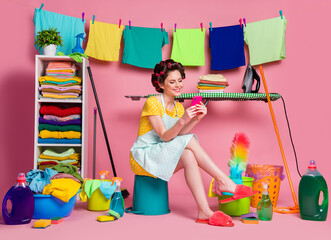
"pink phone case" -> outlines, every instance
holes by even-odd
[[[200,103],[202,100],[202,96],[194,96],[192,100],[191,106],[193,106]]]

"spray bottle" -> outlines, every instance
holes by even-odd
[[[81,38],[84,42],[85,41],[84,37],[84,33],[79,33],[81,34],[76,35],[76,46],[72,49],[72,53],[76,53],[76,52],[84,54],[84,50],[81,46],[80,44],[80,40]]]
[[[114,194],[111,200],[110,207],[109,209],[116,212],[122,217],[124,213],[124,201],[123,197],[121,193],[121,183],[123,180],[122,178],[118,177],[114,177],[111,179],[116,185],[116,189]]]
[[[26,179],[24,173],[19,173],[17,179],[17,183],[13,186],[10,189],[5,196],[3,200],[2,209],[2,213],[5,224],[11,225],[22,224],[26,224],[30,222],[32,218],[34,210],[34,199],[33,194],[30,188],[26,184]],[[8,204],[9,201],[11,204],[11,210]]]
[[[268,221],[272,220],[273,210],[272,202],[271,202],[268,191],[268,184],[264,183],[262,183],[263,185],[263,192],[262,197],[257,206],[257,210],[258,218],[263,221]]]

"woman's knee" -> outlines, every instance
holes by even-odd
[[[195,157],[193,153],[190,149],[184,149],[184,151],[180,159],[180,161],[184,168],[187,166],[190,166],[197,165],[197,162]]]
[[[188,144],[186,145],[186,149],[188,149],[192,151],[193,151],[195,150],[198,145],[199,147],[199,142],[197,141],[195,137],[192,137]]]

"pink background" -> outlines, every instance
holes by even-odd
[[[177,22],[177,28],[199,28],[201,21],[206,29],[211,21],[215,27],[238,24],[239,18],[245,18],[249,22],[278,17],[281,8],[288,21],[286,36],[286,60],[265,64],[264,69],[269,91],[280,93],[285,100],[301,174],[305,172],[309,160],[316,160],[319,169],[329,184],[331,181],[329,153],[330,143],[330,109],[327,105],[330,88],[329,73],[330,38],[328,18],[331,7],[330,1],[290,1],[286,0],[270,1],[259,0],[239,1],[212,0],[208,1],[180,1],[176,0],[158,1],[153,0],[137,1],[124,0],[120,1],[94,0],[69,1],[65,0],[50,1],[30,0],[9,0],[2,2],[0,16],[2,24],[1,48],[0,107],[1,111],[0,126],[0,151],[1,155],[0,194],[1,200],[20,172],[27,172],[33,167],[34,99],[34,56],[37,52],[33,45],[34,35],[33,14],[34,8],[45,2],[44,10],[55,12],[80,18],[83,11],[87,20],[86,33],[89,33],[89,21],[95,13],[95,20],[115,24],[122,18],[122,24],[127,24],[130,19],[133,26],[150,27],[160,27],[161,21],[169,36],[170,44],[163,47],[163,59],[169,58],[171,53],[173,25]],[[123,185],[133,192],[133,176],[129,164],[129,152],[137,134],[139,117],[144,101],[135,102],[123,96],[128,95],[145,95],[155,92],[150,82],[151,69],[144,69],[121,63],[123,44],[119,62],[103,62],[90,58],[90,63],[98,93],[118,176],[124,177]],[[235,133],[241,131],[246,133],[251,142],[249,163],[283,165],[280,151],[267,104],[263,102],[209,102],[208,107],[208,115],[194,130],[198,135],[201,143],[209,154],[224,171],[228,172],[227,162],[230,155],[229,149]],[[208,44],[209,34],[206,30],[206,65],[202,67],[186,67],[185,92],[195,92],[198,76],[210,73],[222,73],[230,83],[227,92],[241,92],[241,85],[245,67],[219,72],[210,72],[210,52]],[[296,171],[295,160],[290,140],[282,103],[280,99],[272,103],[291,176],[296,193],[300,179]],[[97,170],[110,170],[110,164],[100,122],[98,120],[97,133]],[[96,106],[91,88],[89,92],[89,166],[88,177],[92,177],[92,150],[93,110]],[[181,172],[173,177],[169,184],[171,195],[181,194],[190,195]],[[293,202],[286,177],[282,184],[278,206],[292,206]],[[203,172],[204,185],[208,188],[211,178]],[[247,46],[245,46],[247,62],[248,58]],[[265,92],[262,85],[259,92]],[[184,102],[185,108],[190,102]]]

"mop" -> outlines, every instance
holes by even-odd
[[[107,148],[110,161],[111,164],[114,177],[117,177],[117,175],[114,162],[113,159],[110,147],[106,130],[103,117],[100,106],[96,90],[93,78],[91,68],[90,70],[90,66],[87,66],[87,68],[89,75],[93,91],[95,99],[97,106],[98,111],[101,123]],[[123,198],[126,198],[129,194],[130,193],[126,190],[128,189],[121,189]]]

